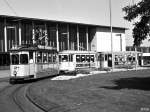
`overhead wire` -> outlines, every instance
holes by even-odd
[[[17,16],[18,16],[17,12],[16,12],[12,6],[11,6],[7,0],[3,0],[13,13]]]

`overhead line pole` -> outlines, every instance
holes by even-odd
[[[111,4],[111,0],[109,0],[109,7],[110,21],[110,27],[111,41],[111,47],[112,61],[112,72],[114,69],[114,62],[113,49],[113,41],[112,28],[112,11]]]

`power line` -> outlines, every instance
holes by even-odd
[[[4,1],[13,13],[17,16],[18,16],[18,15],[14,9],[9,3],[7,0],[4,0]]]

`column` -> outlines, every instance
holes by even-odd
[[[48,46],[48,42],[47,31],[47,26],[45,22],[45,46]]]
[[[122,35],[120,33],[120,51],[122,51]]]
[[[87,51],[89,50],[88,45],[88,39],[89,41],[88,36],[88,27],[86,27],[86,39]]]
[[[19,20],[19,45],[21,45],[21,22]]]
[[[4,21],[4,34],[5,46],[5,52],[7,52],[7,29],[6,22],[6,18]]]
[[[58,28],[58,24],[56,24],[56,41],[57,47],[57,51],[59,51],[59,41]]]
[[[79,52],[79,46],[80,48],[79,43],[79,28],[77,24],[77,49]]]
[[[69,24],[67,24],[67,39],[68,47],[68,51],[70,49],[69,44]]]

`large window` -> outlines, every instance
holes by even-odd
[[[30,22],[22,22],[21,25],[21,36],[22,40],[21,38],[21,44],[31,44],[32,42],[32,23]]]
[[[0,19],[0,51],[3,52],[5,47],[4,42],[4,20],[2,19]]]
[[[68,48],[67,44],[68,45],[67,31],[67,24],[59,24],[58,28],[59,32],[58,30],[59,34],[59,46],[60,50],[67,50]]]
[[[84,26],[79,26],[79,50],[86,50],[87,49],[86,46],[87,48],[86,43],[86,27]]]
[[[10,56],[12,57],[11,58],[12,62],[11,61],[12,65],[20,64],[19,63],[19,54],[14,54]]]
[[[50,23],[46,25],[48,26],[47,27],[48,41],[48,45],[53,47],[57,47],[56,38],[57,38],[56,35],[56,31],[57,31],[56,27],[56,23]]]
[[[75,25],[69,25],[69,49],[72,50],[77,50],[77,26]]]
[[[20,64],[28,64],[28,55],[26,54],[20,54]]]

